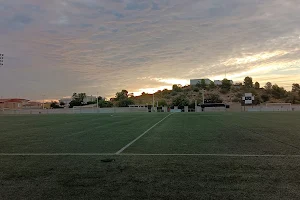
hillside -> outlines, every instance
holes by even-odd
[[[262,88],[256,89],[252,87],[249,88],[242,85],[237,86],[231,86],[229,90],[224,90],[220,87],[210,88],[205,86],[204,99],[211,99],[215,102],[232,103],[232,102],[241,103],[241,97],[246,93],[252,93],[255,97],[255,104],[268,103],[287,103],[300,104],[300,92],[288,92],[281,88],[276,85],[269,90]],[[173,86],[173,90],[168,90],[158,91],[154,94],[155,104],[158,102],[159,105],[165,105],[170,106],[175,105],[179,101],[184,101],[184,104],[188,104],[192,107],[196,99],[198,103],[202,103],[202,88],[195,86],[187,86],[183,87],[177,86]],[[143,93],[142,95],[138,96],[132,98],[135,104],[145,104],[152,105],[153,99],[153,95]]]

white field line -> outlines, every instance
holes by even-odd
[[[191,156],[208,157],[299,157],[300,159],[300,155],[295,154],[295,155],[274,154],[145,154],[127,153],[123,153],[119,155],[126,156]]]
[[[293,155],[273,154],[223,154],[145,154],[125,153],[120,154],[110,153],[0,153],[0,156],[185,156],[206,157],[279,157],[300,158],[300,155]]]
[[[147,133],[152,129],[155,127],[171,115],[174,113],[172,113],[168,115],[158,122],[151,127],[147,130],[144,132],[139,136],[125,146],[115,153],[117,154],[117,155],[121,153],[135,142]]]
[[[0,156],[110,156],[115,155],[115,153],[0,153]]]

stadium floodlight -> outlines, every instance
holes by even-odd
[[[4,64],[4,54],[0,54],[0,67],[4,65],[3,62]]]
[[[96,99],[97,101],[97,113],[98,111],[99,105],[98,92],[97,93]]]

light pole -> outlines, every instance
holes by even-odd
[[[153,93],[153,109],[152,107],[154,113],[154,108],[155,104],[154,99],[154,90]]]
[[[97,111],[99,107],[99,105],[98,92],[97,93],[97,97],[96,95],[97,103]]]
[[[202,104],[204,104],[205,103],[204,99],[204,95],[205,89],[203,89],[202,92]]]
[[[45,105],[44,98],[45,100],[45,95],[42,95],[43,99],[43,104],[42,109],[44,109],[44,103]]]

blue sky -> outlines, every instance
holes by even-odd
[[[69,96],[74,92],[85,92],[89,94],[100,94],[107,97],[114,96],[115,92],[125,89],[137,93],[144,91],[148,92],[169,87],[173,84],[187,84],[191,78],[200,78],[223,79],[226,70],[227,76],[237,82],[249,75],[262,84],[268,81],[279,84],[290,90],[292,82],[300,82],[300,3],[296,0],[186,0],[54,0],[49,1],[33,0],[0,0],[0,53],[4,53],[4,66],[0,67],[0,96],[7,97],[23,97],[31,99],[41,99],[43,94],[49,99],[57,99],[65,96]]]

